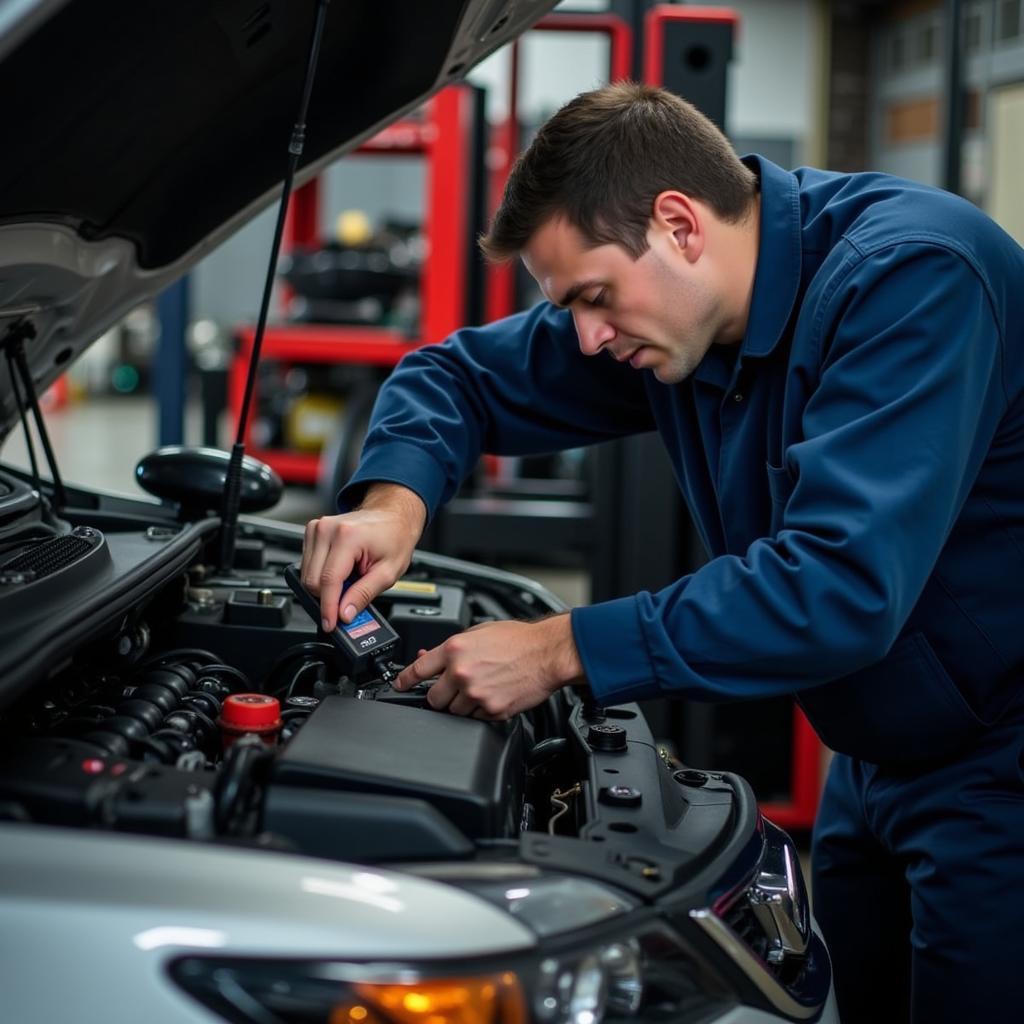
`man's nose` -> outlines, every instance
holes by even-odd
[[[586,355],[597,355],[603,347],[616,337],[616,329],[602,317],[595,312],[573,311],[573,317],[579,340],[580,350]]]

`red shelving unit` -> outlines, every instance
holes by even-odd
[[[604,35],[609,39],[608,82],[630,78],[632,58],[632,32],[628,24],[619,16],[609,13],[580,14],[552,14],[541,19],[530,31]],[[489,217],[493,215],[500,203],[507,176],[520,149],[518,98],[519,88],[520,40],[511,43],[511,63],[509,79],[509,106],[506,121],[496,127],[491,137],[490,154],[491,177],[489,192]],[[515,265],[490,267],[486,283],[487,321],[494,321],[516,312],[515,291]]]
[[[260,358],[294,364],[352,364],[393,367],[408,350],[440,340],[465,324],[469,252],[468,240],[471,213],[464,199],[471,158],[475,98],[471,87],[455,84],[438,93],[424,108],[423,119],[397,121],[361,145],[353,154],[421,156],[426,164],[426,203],[424,230],[430,248],[420,279],[420,330],[414,339],[393,329],[364,326],[308,324],[267,325]],[[320,239],[320,180],[314,179],[292,194],[285,227],[285,249],[316,246]],[[318,481],[319,454],[255,447],[247,436],[247,450],[276,470],[286,482],[308,484]],[[244,391],[245,375],[254,339],[254,326],[244,324],[235,329],[236,353],[229,372],[228,403],[232,416],[237,419]]]

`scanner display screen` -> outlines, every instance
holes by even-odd
[[[354,639],[376,631],[380,628],[380,624],[368,611],[364,610],[349,624],[343,624],[343,629],[348,636]]]

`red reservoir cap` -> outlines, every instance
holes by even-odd
[[[262,694],[247,693],[228,696],[223,703],[221,712],[220,725],[228,730],[262,732],[279,728],[281,724],[280,715],[280,703],[277,698]]]

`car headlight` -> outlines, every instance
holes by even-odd
[[[437,964],[374,964],[188,956],[171,965],[171,976],[195,998],[227,1020],[242,1024],[539,1024],[685,1024],[733,1003],[719,978],[693,956],[670,927],[656,921],[633,935],[559,946],[530,958],[516,957],[504,963],[482,962],[474,966]]]
[[[356,965],[325,961],[289,961],[190,957],[176,962],[171,969],[172,977],[194,997],[229,1021],[251,1024],[460,1024],[523,1024],[527,1021],[525,996],[518,976],[511,971],[452,974],[381,965]]]
[[[727,1006],[729,999],[722,982],[685,947],[669,926],[653,925],[626,939],[616,939],[542,959],[532,991],[533,1018],[543,1024],[610,1024],[618,1022],[686,1021],[697,1011],[705,1014],[714,1006]]]

